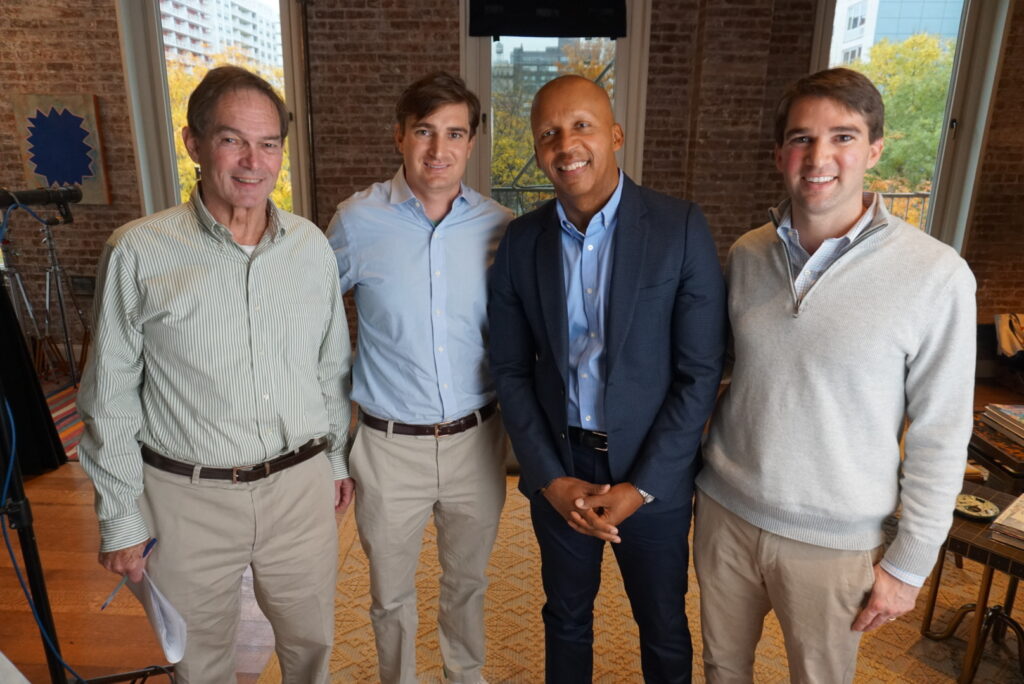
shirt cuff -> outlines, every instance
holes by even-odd
[[[922,587],[925,581],[926,577],[898,569],[884,559],[880,561],[880,565],[883,570],[895,578],[905,583],[918,588]]]
[[[135,513],[128,516],[113,520],[100,521],[99,525],[101,540],[100,552],[110,552],[128,548],[147,541],[150,537],[147,525],[141,513]]]
[[[341,480],[350,477],[348,466],[348,458],[344,450],[339,450],[329,454],[329,459],[331,466],[334,480]]]

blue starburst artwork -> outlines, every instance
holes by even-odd
[[[81,184],[87,176],[92,176],[89,153],[92,148],[83,141],[90,133],[81,126],[85,119],[65,109],[59,112],[52,106],[48,114],[37,110],[35,117],[29,117],[29,144],[30,160],[34,165],[36,173],[45,177],[48,185]]]
[[[82,204],[109,204],[110,201],[97,116],[95,96],[82,94],[52,95],[16,94],[12,97],[18,132],[18,139],[25,178],[29,188],[79,185],[82,191]]]

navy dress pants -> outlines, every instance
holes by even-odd
[[[621,543],[612,544],[635,619],[639,627],[641,663],[645,683],[691,682],[692,646],[685,610],[688,558],[688,532],[691,515],[692,482],[682,483],[674,500],[653,502],[642,506],[618,527]],[[542,613],[545,629],[546,681],[553,684],[591,683],[593,671],[593,609],[600,582],[604,541],[574,531],[539,492],[531,498],[531,516],[541,552],[543,586],[547,597]],[[606,454],[580,446],[573,446],[575,477],[598,484],[612,483]],[[616,637],[617,649],[634,649],[636,645]]]

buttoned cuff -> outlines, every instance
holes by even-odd
[[[328,456],[331,466],[334,480],[341,480],[350,477],[348,466],[348,455],[341,448],[336,451],[332,451]]]
[[[128,516],[114,520],[100,521],[99,526],[101,541],[100,552],[110,552],[128,548],[147,541],[150,537],[147,525],[141,513],[135,513]]]

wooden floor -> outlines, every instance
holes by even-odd
[[[91,484],[79,464],[73,462],[26,482],[26,493],[33,511],[35,531],[60,646],[65,661],[83,677],[96,677],[166,662],[140,606],[128,590],[122,591],[111,605],[101,613],[99,607],[119,579],[97,564],[98,531],[92,504],[93,497]],[[0,559],[0,649],[32,683],[50,681],[41,639],[11,566],[10,558],[5,548]],[[273,650],[273,633],[253,598],[251,576],[243,584],[242,618],[236,652],[238,682],[255,682]],[[8,530],[20,567],[23,563],[16,533]]]
[[[26,482],[26,490],[34,515],[34,525],[63,658],[83,677],[94,677],[166,663],[138,604],[126,589],[111,606],[101,613],[99,607],[118,579],[97,564],[98,532],[93,510],[91,485],[79,464],[74,462]],[[0,556],[0,650],[34,683],[50,682],[40,636],[16,580],[5,549]],[[254,600],[250,576],[243,585],[242,621],[240,625],[236,653],[238,682],[255,682],[273,650],[273,635]],[[991,402],[1021,403],[1024,397],[996,386],[980,386],[975,396],[978,409]],[[8,531],[20,566],[22,562],[16,534]]]

